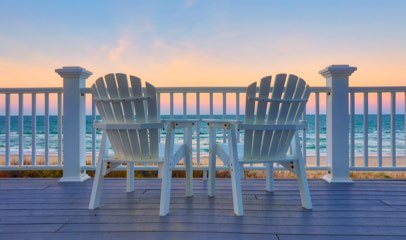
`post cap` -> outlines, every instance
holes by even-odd
[[[86,79],[93,74],[89,71],[84,68],[77,66],[67,66],[59,69],[55,69],[55,72],[59,74],[62,78],[81,79]]]
[[[353,72],[357,70],[357,67],[353,67],[348,65],[331,65],[322,70],[319,71],[319,72],[322,76],[326,78],[341,77],[349,77]]]

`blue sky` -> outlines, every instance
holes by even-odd
[[[208,1],[189,0],[177,1],[69,1],[65,0],[49,1],[15,1],[1,0],[0,5],[2,12],[0,19],[0,87],[26,87],[61,86],[61,81],[54,72],[55,68],[71,65],[85,67],[95,74],[88,82],[88,86],[99,76],[112,72],[128,72],[164,86],[185,85],[193,86],[212,85],[234,85],[243,86],[266,75],[281,72],[291,72],[303,77],[312,85],[324,85],[324,80],[317,72],[330,64],[350,64],[359,68],[350,82],[354,85],[405,85],[406,41],[406,1],[396,0],[291,1],[228,0]]]

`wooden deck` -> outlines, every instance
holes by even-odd
[[[314,206],[313,210],[301,209],[298,191],[295,180],[276,180],[276,193],[268,193],[264,191],[265,181],[260,179],[244,180],[242,184],[244,196],[245,217],[233,216],[230,179],[221,179],[217,181],[217,198],[210,198],[206,196],[207,184],[202,179],[195,180],[195,194],[193,198],[184,198],[184,179],[174,179],[170,216],[158,217],[160,189],[160,179],[137,179],[135,193],[125,193],[125,179],[107,179],[102,196],[102,207],[96,210],[87,210],[92,182],[78,183],[58,183],[56,179],[0,179],[0,239],[179,239],[273,239],[277,240],[306,239],[406,239],[406,180],[366,180],[356,181],[352,184],[329,184],[321,180],[309,180]]]

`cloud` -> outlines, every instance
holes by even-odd
[[[194,6],[196,2],[196,0],[186,0],[184,1],[184,5],[186,8],[190,8]]]
[[[108,56],[111,61],[116,63],[120,62],[122,58],[123,52],[127,50],[130,42],[126,36],[121,36],[117,41],[115,45],[109,50]]]

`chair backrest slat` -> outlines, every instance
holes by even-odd
[[[298,105],[294,119],[292,122],[296,123],[301,119],[303,111],[306,106],[306,102],[302,102],[298,104]],[[296,131],[290,131],[287,139],[285,145],[286,143],[286,146],[284,150],[282,150],[282,154],[285,151],[287,151],[289,146],[289,143],[293,138]],[[308,98],[310,94],[310,87],[307,85],[306,84],[304,91],[303,89],[302,99],[308,99]]]
[[[258,158],[262,146],[263,136],[264,131],[262,130],[258,130],[254,131],[254,136],[251,153],[252,158]],[[255,121],[256,124],[263,124],[265,123],[265,119],[267,107],[268,102],[262,101],[258,101],[257,106],[257,111]],[[273,77],[269,76],[262,79],[261,80],[259,92],[259,98],[266,99],[268,98],[270,90],[270,86],[272,78]]]
[[[286,123],[292,123],[295,119],[298,107],[300,102],[292,102],[290,107],[289,112],[287,116]],[[303,81],[301,81],[299,80],[296,86],[296,88],[292,99],[302,99],[303,94],[305,89],[306,83]]]
[[[150,97],[149,101],[147,103],[148,113],[148,117],[147,121],[150,122],[155,122],[159,120],[159,118],[157,110],[157,92],[155,87],[147,82],[146,85],[146,95]],[[150,149],[150,158],[154,158],[158,157],[159,151],[158,147],[159,139],[159,133],[158,129],[151,129],[149,130],[150,140],[150,145],[149,143]]]
[[[256,94],[256,82],[248,86],[246,92],[246,96],[245,117],[245,122],[249,124],[251,124],[254,122],[255,102],[254,98]],[[253,135],[253,131],[251,130],[245,130],[244,137],[244,158],[251,158],[252,143]]]
[[[142,159],[148,159],[150,155],[149,152],[150,152],[149,148],[148,139],[148,131],[146,130],[140,130],[138,131],[139,135],[139,139],[141,154]],[[136,121],[139,123],[145,123],[146,121],[146,112],[145,110],[143,101],[134,101],[134,106],[136,114]],[[130,79],[132,88],[132,92],[133,96],[137,96],[142,97],[143,93],[141,85],[141,81],[138,77],[130,76]]]
[[[119,138],[119,144],[121,144],[123,152],[123,156],[120,157],[125,159],[132,158],[133,154],[132,149],[130,142],[129,137],[127,130],[118,130]],[[121,97],[118,90],[117,82],[115,74],[109,74],[105,76],[105,80],[107,85],[107,89],[110,98],[119,98]],[[116,119],[116,123],[125,123],[125,115],[123,109],[122,102],[112,102],[111,105],[113,109]]]
[[[295,90],[297,85],[298,77],[294,75],[289,75],[288,78],[285,89],[282,99],[292,99]],[[282,137],[283,139],[282,131],[275,131],[273,135],[272,142],[271,140],[270,153],[273,154],[278,155],[279,152],[280,154],[279,148],[284,146],[280,144],[283,140]],[[279,112],[276,121],[277,124],[285,124],[286,122],[287,115],[291,106],[292,102],[282,102],[280,106]]]
[[[289,75],[287,83],[286,88],[283,95],[283,99],[292,99],[293,95],[295,91],[298,79],[298,77],[294,75]],[[282,102],[280,108],[280,110],[278,114],[277,121],[278,124],[282,124],[286,123],[287,116],[292,102]]]
[[[118,93],[117,84],[117,82],[114,74],[109,74],[105,76],[105,79],[107,87],[107,91],[109,95],[109,98],[118,98],[120,97]],[[121,102],[112,102],[111,104],[115,117],[115,122],[118,123],[124,123],[124,116],[121,104]]]
[[[308,102],[301,102],[298,107],[297,110],[296,114],[294,118],[293,122],[298,122],[299,120],[302,116],[302,114],[306,106],[306,103]],[[310,86],[306,84],[305,89],[302,96],[302,99],[308,99],[310,95]]]
[[[124,155],[121,143],[120,142],[120,136],[117,130],[109,130],[107,131],[106,131],[109,138],[112,146],[115,150],[115,154],[119,157],[121,157]],[[114,111],[110,102],[102,102],[103,109],[104,109],[105,116],[105,121],[108,123],[114,123],[116,122],[116,118],[114,112]],[[95,83],[100,99],[110,98],[109,97],[106,85],[104,78],[99,78]]]
[[[296,131],[294,130],[285,130],[283,131],[282,132],[281,137],[279,145],[282,146],[277,150],[279,151],[276,155],[281,155],[285,153],[288,149],[292,140],[293,136]],[[294,122],[297,112],[300,102],[291,102],[289,111],[287,115],[285,123],[287,124],[296,123]],[[305,89],[306,84],[303,80],[299,80],[297,83],[292,99],[302,99],[303,93]]]
[[[132,95],[130,91],[129,83],[126,74],[118,73],[116,75],[117,83],[120,95],[121,98],[125,98],[132,97]],[[140,160],[141,158],[141,153],[139,143],[138,132],[135,130],[128,130],[130,144],[133,152],[132,159],[136,160]],[[126,123],[131,123],[135,122],[135,113],[133,105],[133,103],[129,101],[125,101],[127,102],[122,102],[122,105],[124,113],[124,118]]]
[[[284,90],[284,86],[287,75],[285,74],[278,74],[275,78],[273,86],[272,95],[271,99],[281,99],[282,94]],[[265,131],[263,140],[262,144],[260,157],[262,158],[266,158],[268,156],[269,152],[270,145],[273,135],[274,131],[270,130],[266,131]],[[279,110],[280,102],[270,102],[268,109],[268,115],[266,123],[270,124],[274,124],[276,121]]]

